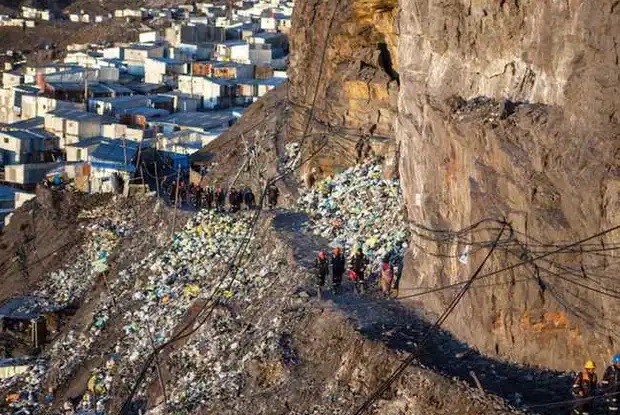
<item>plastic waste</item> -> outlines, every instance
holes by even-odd
[[[362,251],[377,265],[386,255],[394,266],[399,266],[402,262],[409,235],[402,209],[402,198],[398,179],[387,180],[382,178],[381,165],[374,160],[347,169],[341,173],[318,182],[314,188],[303,190],[297,204],[298,208],[306,212],[311,217],[306,230],[328,239],[330,247],[341,247],[350,253],[358,241],[362,243]]]

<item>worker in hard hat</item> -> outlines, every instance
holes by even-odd
[[[320,299],[321,297],[323,288],[325,284],[326,279],[329,273],[329,260],[325,251],[322,248],[318,253],[315,262],[315,270],[317,282],[317,294]]]
[[[574,414],[587,415],[591,414],[593,406],[593,400],[596,390],[597,380],[597,376],[595,372],[596,367],[593,361],[588,360],[585,364],[583,369],[577,376],[572,387],[572,392],[575,399],[575,403],[573,411]]]
[[[333,289],[335,294],[340,293],[342,281],[342,277],[345,271],[346,263],[344,254],[340,247],[334,247],[332,253],[330,266],[331,270]]]
[[[608,414],[613,415],[620,414],[620,359],[620,354],[615,354],[611,360],[611,365],[607,367],[606,372],[605,370],[601,384],[602,391],[606,396],[606,401]]]
[[[363,247],[361,243],[356,243],[353,248],[353,254],[351,258],[351,270],[352,280],[354,280],[355,285],[354,285],[356,293],[361,294],[365,291],[365,271],[368,264],[368,261],[366,257],[363,252]]]

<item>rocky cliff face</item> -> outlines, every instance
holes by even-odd
[[[401,156],[400,170],[409,218],[416,234],[401,293],[413,288],[448,285],[468,278],[481,261],[502,225],[495,220],[508,220],[512,232],[506,231],[484,271],[492,271],[553,250],[559,244],[584,238],[620,223],[620,65],[620,4],[616,1],[587,2],[583,1],[463,0],[448,2],[433,0],[401,0],[399,46],[400,89],[396,127]],[[620,346],[618,331],[618,252],[607,249],[619,246],[619,230],[558,255],[479,281],[448,322],[451,331],[486,352],[559,368],[577,367],[590,356],[602,365]],[[448,289],[415,298],[432,311],[443,310],[456,291]]]
[[[298,2],[295,8],[291,33],[292,54],[289,74],[290,80],[289,98],[295,109],[289,131],[298,140],[308,131],[305,149],[310,152],[324,145],[326,150],[305,166],[306,172],[317,176],[354,163],[356,155],[355,145],[364,136],[375,152],[394,157],[394,125],[398,92],[397,38],[395,20],[397,9],[397,0],[343,0],[329,1],[309,0]],[[309,119],[310,127],[306,128]]]

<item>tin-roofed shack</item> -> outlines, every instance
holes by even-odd
[[[38,349],[45,343],[48,333],[55,332],[58,328],[58,320],[59,314],[65,307],[59,305],[42,298],[35,296],[18,296],[7,300],[0,305],[0,336],[13,336],[29,342],[33,349]]]

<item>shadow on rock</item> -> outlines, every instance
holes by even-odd
[[[484,391],[501,397],[516,406],[525,409],[532,406],[573,399],[569,391],[573,380],[565,374],[498,360],[481,354],[442,329],[434,333],[424,348],[419,351],[419,363],[444,375],[466,381],[476,387],[474,376],[479,380]],[[343,295],[334,296],[330,294],[325,298],[337,308],[358,321],[358,330],[368,339],[381,342],[394,350],[409,353],[418,350],[418,343],[432,325],[412,309],[405,307],[396,300],[384,298],[373,292],[360,296],[353,294],[351,287],[346,286]],[[533,412],[543,414],[559,414],[563,408],[553,408],[532,408]],[[566,413],[571,408],[567,406]]]

